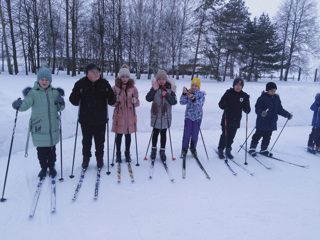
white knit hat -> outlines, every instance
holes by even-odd
[[[164,70],[158,70],[157,74],[156,75],[156,80],[160,79],[161,78],[166,79],[164,80],[168,81],[168,77],[166,71]]]
[[[123,76],[128,76],[130,79],[130,74],[129,67],[125,64],[123,65],[122,66],[119,72],[118,77],[121,78]]]

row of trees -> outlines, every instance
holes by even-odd
[[[288,73],[307,71],[309,58],[319,53],[319,22],[315,0],[284,0],[273,22],[266,13],[252,20],[244,0],[94,0],[90,1],[80,0],[0,0],[0,12],[2,44],[2,71],[6,61],[9,74],[19,74],[18,63],[22,58],[25,73],[35,73],[39,67],[46,65],[54,72],[59,65],[65,67],[68,74],[74,76],[89,62],[93,61],[99,64],[104,72],[117,73],[123,63],[127,63],[140,79],[140,73],[148,73],[149,78],[160,68],[165,69],[177,77],[185,72],[187,66],[193,66],[192,76],[195,72],[195,67],[200,66],[200,73],[209,75],[218,80],[224,80],[228,76],[233,77],[237,72],[248,80],[257,80],[261,74],[279,72],[280,79],[288,80]]]

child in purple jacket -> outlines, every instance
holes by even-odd
[[[191,153],[196,156],[197,154],[196,148],[198,139],[198,136],[203,115],[203,111],[202,108],[205,101],[205,97],[206,93],[200,90],[200,78],[193,78],[191,85],[191,89],[189,90],[185,87],[183,88],[183,92],[180,98],[180,105],[187,105],[185,115],[185,119],[184,132],[182,146],[182,156],[186,156],[188,149],[190,139],[191,139],[190,148]]]

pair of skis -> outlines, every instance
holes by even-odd
[[[166,161],[162,161],[161,159],[161,161],[164,167],[166,172],[168,175],[171,182],[175,181],[174,180],[174,178],[172,176],[171,172],[170,172],[168,167],[166,163]],[[149,178],[151,179],[153,178],[154,168],[155,159],[151,159],[151,162],[149,174]]]
[[[130,162],[126,162],[128,167],[128,171],[131,179],[132,184],[134,181],[134,177],[132,169]],[[117,171],[118,184],[119,183],[121,182],[121,164],[119,161]]]
[[[192,155],[196,161],[200,168],[203,172],[208,180],[209,178],[210,180],[210,177],[204,168],[199,159],[196,155],[192,153]],[[186,155],[183,155],[182,158],[182,178],[186,178]]]
[[[36,210],[39,198],[43,184],[45,180],[45,176],[44,178],[40,179],[37,185],[37,187],[33,200],[29,216],[31,218],[33,218],[34,215]],[[51,177],[51,211],[53,214],[56,210],[56,181],[55,177]]]
[[[80,178],[74,193],[72,200],[75,201],[77,198],[83,182],[84,180],[85,174],[87,170],[86,168],[83,168],[81,172]],[[95,186],[94,193],[94,199],[96,199],[98,198],[100,182],[101,172],[101,168],[98,168],[97,171]]]

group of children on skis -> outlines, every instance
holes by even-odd
[[[79,121],[82,131],[82,153],[83,157],[82,168],[87,168],[91,157],[92,137],[95,142],[95,155],[98,168],[102,168],[104,164],[103,160],[106,125],[109,117],[107,104],[114,107],[112,122],[112,132],[115,132],[116,162],[121,163],[122,159],[121,150],[122,138],[125,134],[125,148],[124,155],[127,162],[131,161],[130,149],[131,141],[131,133],[137,132],[137,119],[135,108],[140,105],[139,94],[134,81],[130,76],[130,72],[127,65],[122,66],[115,81],[115,85],[111,88],[109,82],[101,76],[99,67],[93,63],[86,65],[86,76],[77,81],[68,100],[74,105],[79,107]],[[31,107],[32,111],[29,123],[29,133],[32,137],[33,143],[36,146],[41,169],[38,175],[41,179],[45,177],[49,167],[49,175],[54,178],[57,173],[54,167],[56,159],[55,146],[59,141],[59,112],[63,110],[65,106],[63,89],[52,87],[52,77],[50,69],[41,68],[38,72],[36,81],[33,88],[23,89],[24,99],[16,99],[12,104],[13,108],[19,111],[25,111]],[[154,161],[157,153],[157,141],[160,133],[160,146],[159,153],[162,161],[167,161],[165,152],[167,129],[171,127],[172,117],[172,106],[177,104],[176,91],[176,86],[172,80],[168,78],[166,71],[159,70],[146,97],[147,102],[152,102],[151,109],[152,145],[150,158]],[[243,79],[238,77],[233,82],[233,87],[227,90],[219,102],[219,106],[223,111],[221,123],[222,133],[219,140],[218,151],[220,159],[233,159],[231,152],[234,138],[239,127],[243,112],[249,114],[251,110],[250,106],[249,95],[243,91],[244,83]],[[257,115],[256,124],[256,129],[251,141],[249,152],[253,156],[257,155],[256,148],[261,137],[262,139],[260,154],[272,156],[268,149],[272,132],[277,129],[278,114],[291,120],[292,115],[282,107],[279,95],[275,94],[277,87],[275,83],[271,82],[266,84],[266,89],[257,100],[255,107],[255,111]],[[203,108],[206,92],[200,91],[201,83],[199,78],[194,78],[191,83],[190,89],[183,87],[180,103],[186,106],[181,156],[185,157],[189,148],[192,155],[197,156],[196,148],[203,114]],[[308,151],[313,153],[320,152],[320,122],[318,121],[320,105],[320,94],[317,94],[316,99],[310,109],[314,111],[313,128],[309,138]],[[26,152],[29,147],[27,140]]]

